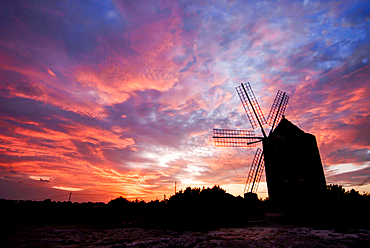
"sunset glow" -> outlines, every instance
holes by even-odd
[[[370,180],[361,185],[370,175],[370,1],[199,1],[58,1],[22,1],[1,1],[0,53],[0,199],[39,199],[66,200],[72,191],[72,201],[108,201],[120,196],[148,201],[171,196],[178,189],[218,185],[233,195],[242,195],[246,179],[256,148],[222,148],[213,146],[212,128],[252,129],[235,89],[241,82],[250,82],[266,118],[278,89],[286,91],[290,97],[285,116],[302,130],[316,136],[328,184],[332,183],[370,193]],[[259,197],[264,198],[268,195],[264,175],[259,190]]]

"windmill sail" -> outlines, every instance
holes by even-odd
[[[268,124],[272,126],[272,130],[274,129],[275,125],[277,125],[280,121],[282,119],[282,115],[284,114],[289,98],[289,97],[286,93],[279,90],[276,96],[270,111],[267,121]]]
[[[257,143],[262,141],[264,149],[266,144],[266,142],[271,144],[270,137],[272,135],[267,136],[262,125],[267,124],[272,126],[270,133],[271,134],[275,127],[280,123],[285,111],[289,98],[286,93],[279,90],[277,94],[269,114],[267,121],[264,117],[261,109],[249,83],[243,83],[239,86],[236,89],[253,129],[260,127],[263,135],[263,137],[254,137],[254,131],[221,129],[213,129],[213,136],[216,146],[231,147],[253,147]],[[263,173],[265,170],[265,158],[263,149],[258,148],[254,157],[245,185],[244,192],[252,193],[256,193]],[[266,154],[268,159],[272,156],[270,149]],[[275,162],[270,162],[266,164],[270,166]],[[269,187],[269,196],[271,190]]]
[[[256,193],[258,188],[258,187],[262,174],[264,170],[264,166],[263,151],[259,148],[258,148],[254,157],[248,176],[245,187],[244,192],[247,190],[247,192]]]
[[[246,112],[251,124],[254,129],[258,127],[259,125],[262,130],[264,130],[263,129],[262,125],[267,123],[264,117],[261,109],[255,96],[249,83],[242,83],[240,86],[236,87],[237,92],[241,100],[243,106]]]
[[[259,137],[255,137],[254,131],[241,130],[219,129],[213,129],[213,137],[215,142],[215,146],[230,147],[255,147],[256,143],[256,141],[260,141],[262,139]]]

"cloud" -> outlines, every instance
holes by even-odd
[[[336,184],[340,184],[347,187],[359,187],[361,183],[369,177],[370,169],[370,167],[367,166],[367,167],[360,169],[348,172],[342,173],[338,173],[327,177],[327,182],[329,183]]]
[[[38,2],[17,1],[0,3],[2,10],[0,48],[0,175],[3,180],[3,187],[14,187],[11,194],[18,196],[27,191],[16,182],[42,192],[64,192],[56,189],[81,189],[78,200],[85,200],[83,193],[95,194],[94,199],[107,201],[119,195],[149,200],[171,194],[175,180],[182,187],[221,184],[236,190],[238,182],[243,187],[242,179],[246,177],[254,151],[249,149],[222,149],[213,147],[212,128],[252,129],[234,88],[242,82],[250,82],[263,111],[267,115],[278,89],[286,91],[291,98],[285,115],[304,130],[316,136],[324,165],[329,177],[337,176],[338,182],[349,183],[349,177],[333,175],[330,169],[342,164],[362,165],[369,162],[369,95],[368,78],[370,71],[367,3],[360,1],[349,3],[344,1],[266,2],[229,1],[223,2],[206,1],[201,4],[196,1],[154,1]]]

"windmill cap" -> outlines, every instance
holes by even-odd
[[[293,135],[297,135],[304,134],[305,132],[292,123],[287,119],[283,117],[283,118],[274,130],[272,134],[272,138],[273,137],[280,135],[289,135],[287,136]]]

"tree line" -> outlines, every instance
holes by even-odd
[[[249,197],[233,196],[216,184],[211,188],[194,188],[188,187],[169,197],[164,196],[163,200],[154,200],[147,202],[137,199],[131,201],[121,196],[106,203],[90,203],[54,202],[49,199],[42,201],[18,201],[0,200],[0,208],[3,213],[8,213],[4,217],[4,223],[22,223],[31,224],[35,223],[50,224],[63,224],[108,225],[117,225],[131,227],[160,228],[167,229],[210,229],[220,227],[236,227],[245,225],[254,221],[263,221],[267,219],[265,213],[277,212],[277,217],[272,221],[301,225],[308,225],[322,227],[354,227],[369,228],[370,216],[368,211],[370,204],[370,193],[361,194],[353,189],[348,191],[339,185],[328,185],[325,196],[311,203],[289,206],[278,207],[267,198],[263,200],[256,197]]]

